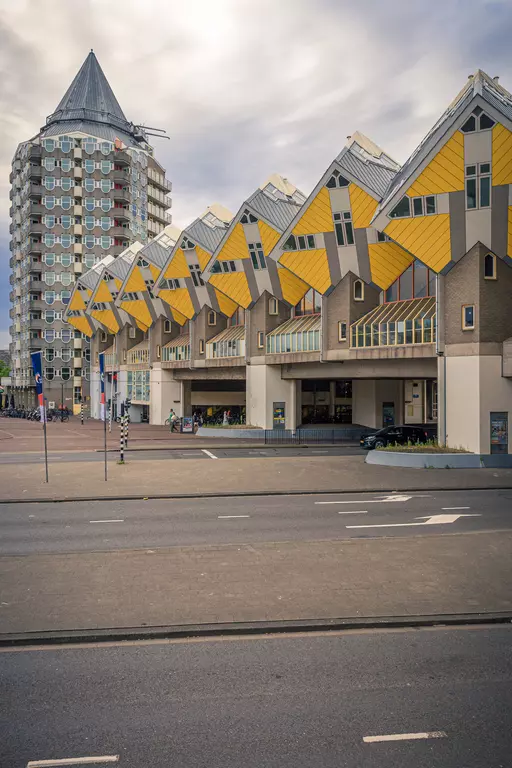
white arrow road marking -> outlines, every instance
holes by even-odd
[[[402,495],[394,495],[392,496],[386,496],[381,499],[364,500],[364,504],[373,503],[402,502],[407,501],[414,497]],[[350,504],[361,503],[361,499],[357,500],[326,501],[315,502],[316,505],[335,504]]]
[[[417,520],[424,520],[424,522],[405,523],[385,524],[353,525],[345,526],[348,528],[376,528],[399,527],[408,527],[441,524],[447,524],[456,522],[460,517],[468,517],[481,516],[480,514],[452,515],[438,514],[440,515],[435,515],[424,518],[425,517],[414,518]]]

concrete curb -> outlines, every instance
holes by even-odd
[[[72,644],[150,640],[181,639],[203,637],[215,637],[243,635],[257,635],[356,630],[462,626],[471,625],[496,625],[512,623],[512,612],[501,612],[499,613],[453,614],[365,617],[279,621],[243,622],[146,627],[108,628],[50,631],[0,634],[0,647],[53,646]]]
[[[38,503],[58,503],[103,501],[178,500],[213,498],[261,497],[284,496],[307,496],[349,494],[355,495],[366,494],[382,494],[420,492],[427,490],[432,490],[438,492],[483,491],[512,491],[512,484],[508,486],[492,486],[456,487],[442,486],[433,488],[426,486],[404,488],[350,489],[294,490],[254,491],[217,492],[160,494],[134,494],[103,496],[52,497],[7,499],[0,499],[0,505]]]
[[[267,444],[263,443],[259,444],[248,443],[231,445],[211,445],[209,444],[203,445],[176,447],[151,447],[145,448],[141,447],[125,449],[125,452],[136,451],[136,452],[151,451],[181,451],[194,449],[199,450],[205,448],[209,450],[225,450],[234,451],[238,449],[249,449],[298,448],[324,448],[351,447],[360,448],[360,443],[348,440],[342,441],[322,443],[293,443]],[[119,453],[119,448],[108,448],[106,453]],[[103,453],[103,449],[95,449],[90,452]],[[367,449],[361,449],[362,452]]]
[[[512,455],[502,455],[459,453],[415,453],[395,451],[373,450],[368,452],[364,462],[374,465],[411,468],[456,469],[505,468],[512,467]]]

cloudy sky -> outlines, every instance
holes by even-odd
[[[34,135],[57,104],[92,47],[128,119],[168,130],[170,141],[156,140],[156,152],[173,184],[173,223],[185,226],[211,202],[220,202],[235,212],[243,200],[273,172],[282,173],[307,194],[353,130],[361,130],[402,163],[476,68],[482,68],[512,90],[512,59],[509,54],[512,31],[512,0],[505,0],[335,0],[123,0],[0,0],[0,254],[4,267],[0,273],[0,349],[8,343],[9,239],[8,224],[10,162],[18,143]]]

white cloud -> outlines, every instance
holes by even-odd
[[[0,0],[0,190],[2,197],[0,224],[6,233],[9,165],[17,143],[36,133],[62,96],[92,46],[128,119],[167,129],[171,141],[155,140],[156,153],[173,181],[173,214],[176,225],[185,225],[213,201],[221,202],[233,211],[271,172],[280,172],[308,193],[351,132],[359,128],[399,161],[404,161],[464,83],[469,73],[479,67],[501,76],[501,83],[512,88],[512,64],[509,53],[512,6],[505,0],[433,0],[427,5],[421,0],[369,0],[356,4],[347,0],[189,0],[124,0],[44,0],[44,11],[40,0]],[[4,275],[4,308],[8,286]]]

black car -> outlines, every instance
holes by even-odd
[[[392,425],[379,430],[373,434],[361,436],[360,443],[361,447],[365,449],[371,449],[395,444],[402,445],[409,443],[423,443],[436,438],[436,430],[432,426],[416,425],[402,425],[396,426]]]

